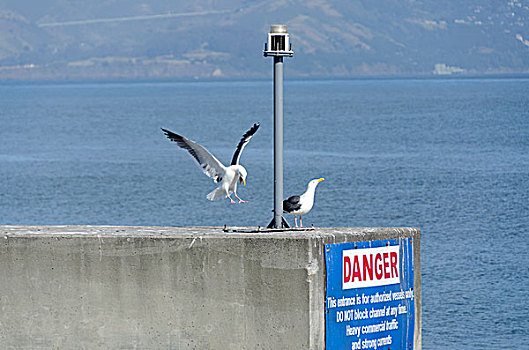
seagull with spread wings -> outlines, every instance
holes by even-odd
[[[260,124],[256,122],[243,136],[238,144],[232,159],[231,165],[225,166],[203,146],[187,138],[162,128],[162,130],[170,140],[176,142],[178,146],[188,151],[195,159],[199,164],[205,174],[213,179],[215,183],[219,183],[221,185],[207,195],[207,199],[213,201],[225,197],[230,199],[231,203],[236,203],[231,197],[232,192],[239,201],[239,203],[248,203],[241,199],[237,194],[237,181],[241,184],[246,184],[247,171],[239,162],[242,151],[259,128]]]

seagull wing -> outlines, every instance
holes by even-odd
[[[259,123],[255,123],[243,136],[238,144],[235,152],[232,159],[231,165],[238,165],[239,163],[240,157],[243,150],[252,137],[256,132],[258,129],[260,125]]]
[[[218,160],[205,148],[199,144],[192,141],[182,136],[162,128],[162,130],[169,139],[177,143],[182,148],[187,150],[197,161],[200,165],[204,173],[210,177],[216,182],[221,181],[224,176],[226,169],[224,165]]]
[[[292,196],[286,200],[283,201],[283,211],[289,213],[300,209],[301,207],[300,196]]]

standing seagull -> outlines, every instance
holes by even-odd
[[[306,192],[300,196],[292,196],[286,200],[283,201],[283,211],[292,215],[294,215],[295,221],[295,226],[298,227],[297,220],[297,216],[299,216],[299,226],[303,228],[302,221],[302,216],[308,213],[312,208],[314,203],[315,191],[318,184],[322,181],[324,181],[324,178],[320,178],[311,180],[308,184]]]
[[[184,137],[162,128],[162,130],[169,139],[175,142],[182,148],[186,149],[196,160],[200,165],[204,173],[213,179],[215,183],[221,182],[220,186],[207,195],[207,199],[213,201],[225,197],[230,199],[231,203],[236,203],[229,194],[233,193],[240,203],[248,203],[242,199],[236,194],[237,186],[237,180],[245,185],[245,180],[247,176],[247,171],[239,162],[241,154],[244,148],[258,129],[261,124],[255,123],[243,136],[238,144],[232,159],[231,165],[226,167],[218,160],[205,148],[199,144]]]

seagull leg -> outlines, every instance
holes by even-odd
[[[235,204],[238,203],[234,201],[228,193],[227,198],[229,198],[231,202],[231,204]]]
[[[295,222],[295,227],[298,227],[297,218],[297,216],[294,216]]]
[[[239,203],[248,203],[248,201],[245,201],[240,198],[236,193],[234,193],[235,197],[239,200]]]
[[[300,228],[303,228],[302,221],[302,217],[300,214]]]

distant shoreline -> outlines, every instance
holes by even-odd
[[[35,84],[50,85],[73,84],[103,84],[126,83],[139,84],[148,83],[152,84],[177,83],[195,83],[200,82],[204,83],[227,82],[266,82],[271,81],[271,77],[203,77],[195,78],[184,77],[180,78],[104,78],[60,79],[0,79],[0,85],[18,85]],[[312,77],[300,76],[293,76],[285,78],[285,84],[289,84],[289,82],[312,81],[366,81],[397,80],[488,80],[523,79],[529,79],[529,73],[491,73],[487,74],[479,74],[427,75],[376,75],[354,76],[316,76]]]

